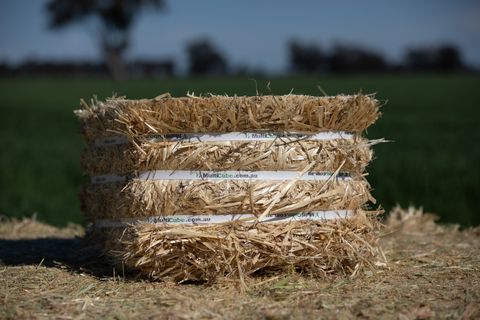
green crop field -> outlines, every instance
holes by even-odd
[[[382,109],[384,115],[368,132],[368,138],[385,138],[394,141],[375,146],[376,159],[369,167],[369,179],[378,202],[387,210],[396,204],[423,206],[425,210],[439,214],[444,221],[460,223],[464,225],[479,225],[480,221],[477,202],[480,197],[480,145],[478,92],[480,87],[480,77],[471,75],[428,75],[406,76],[299,77],[272,78],[270,87],[273,93],[282,94],[290,92],[320,95],[318,84],[329,94],[362,92],[369,93],[376,92],[379,99],[389,101]],[[4,79],[0,80],[0,146],[0,214],[8,216],[30,216],[36,212],[39,219],[58,225],[82,221],[77,195],[80,185],[87,179],[80,174],[79,161],[82,145],[73,111],[79,104],[79,98],[89,99],[95,93],[100,99],[115,93],[131,98],[152,97],[167,91],[176,96],[184,95],[188,91],[197,93],[240,94],[255,95],[255,82],[245,78],[139,80],[117,83],[105,79],[87,78],[30,79],[22,78]],[[269,94],[266,79],[257,79],[259,93]]]

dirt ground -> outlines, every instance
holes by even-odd
[[[408,211],[398,211],[389,219],[381,241],[388,263],[375,272],[367,271],[354,279],[342,277],[320,280],[294,274],[265,278],[250,279],[246,293],[240,293],[237,281],[222,279],[213,285],[154,282],[135,278],[113,268],[100,257],[97,249],[86,247],[82,237],[84,230],[74,224],[60,230],[28,218],[21,221],[4,219],[0,224],[0,319],[38,318],[73,319],[105,318],[110,319],[148,318],[159,319],[347,319],[355,318],[378,319],[428,319],[433,318],[480,319],[480,228],[461,230],[454,226],[441,226],[434,223],[432,216],[412,209]]]

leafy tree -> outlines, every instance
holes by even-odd
[[[438,61],[439,69],[443,71],[453,71],[462,69],[464,67],[464,63],[462,60],[462,56],[460,50],[456,46],[450,45],[439,46],[437,56],[438,54]]]
[[[380,53],[364,48],[354,46],[342,45],[338,45],[333,50],[329,57],[329,63],[330,71],[334,73],[343,73],[380,72],[388,70],[388,64]]]
[[[228,69],[226,58],[223,55],[208,39],[201,39],[190,42],[187,46],[186,49],[189,61],[189,73],[193,75],[219,75],[227,73]]]
[[[290,66],[291,70],[295,72],[308,74],[311,73],[317,73],[325,70],[326,58],[322,51],[320,47],[314,44],[304,44],[300,42],[294,40],[289,43],[289,54]]]
[[[451,72],[461,70],[465,67],[460,50],[460,49],[453,45],[443,45],[436,47],[421,47],[409,49],[406,54],[406,64],[409,69],[413,71],[426,71],[447,72]]]
[[[85,21],[93,22],[97,24],[97,31],[98,41],[105,61],[112,75],[116,79],[122,79],[126,77],[126,69],[123,60],[124,54],[130,43],[129,39],[130,35],[129,31],[132,25],[142,8],[147,6],[162,10],[165,6],[165,0],[50,0],[47,4],[47,11],[50,19],[49,23],[51,28],[57,29],[76,22]]]

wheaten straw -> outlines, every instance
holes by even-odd
[[[273,205],[270,213],[284,213],[304,211],[348,209],[355,209],[360,207],[368,201],[374,201],[369,192],[369,186],[365,179],[360,178],[356,180],[334,181],[296,181],[289,188],[288,181],[270,181],[224,180],[216,181],[188,180],[181,181],[175,180],[166,181],[134,180],[128,183],[111,183],[85,186],[82,196],[83,209],[90,220],[110,218],[126,218],[130,217],[187,214],[232,214],[248,213],[259,214],[263,213],[277,196],[285,192]]]
[[[325,277],[332,274],[354,276],[364,267],[375,269],[374,263],[381,258],[377,246],[378,236],[374,213],[369,213],[359,210],[353,218],[330,221],[295,222],[287,224],[258,224],[253,227],[249,224],[241,223],[205,226],[181,227],[173,227],[151,224],[140,224],[125,229],[110,229],[103,231],[106,238],[106,246],[116,262],[136,271],[145,276],[155,279],[169,279],[179,282],[190,280],[213,281],[219,276],[233,277],[242,279],[255,274],[278,273],[288,273],[296,270],[315,277]]]
[[[279,170],[300,171],[312,161],[317,163],[311,171],[335,171],[343,162],[342,171],[357,174],[362,174],[373,156],[370,146],[379,141],[370,141],[359,137],[355,139],[340,139],[320,141],[313,141],[309,140],[301,141],[276,140],[271,142],[262,141],[258,142],[198,142],[171,141],[159,142],[139,141],[134,144],[115,145],[102,147],[92,146],[87,148],[82,155],[82,168],[88,175],[98,175],[111,173],[124,174],[139,171],[159,169],[182,170],[186,169],[193,170]]]
[[[173,98],[166,94],[154,99],[130,100],[123,98],[110,98],[103,102],[93,100],[91,105],[84,104],[82,109],[76,111],[84,135],[87,141],[92,141],[97,138],[110,136],[114,133],[133,138],[150,134],[175,133],[211,133],[241,131],[279,131],[313,133],[324,131],[362,132],[380,116],[379,103],[373,96],[359,94],[348,96],[318,97],[302,95],[238,97],[219,96]]]
[[[347,275],[354,278],[363,268],[374,268],[379,257],[377,212],[368,211],[369,203],[375,203],[364,171],[372,158],[371,146],[379,141],[368,141],[360,134],[380,116],[379,103],[372,95],[342,95],[330,97],[317,97],[301,95],[239,97],[215,96],[173,98],[165,94],[154,99],[130,100],[123,98],[111,98],[104,101],[95,100],[76,111],[87,146],[82,156],[82,167],[88,175],[102,177],[83,187],[81,194],[82,211],[93,225],[91,232],[104,241],[105,250],[115,262],[152,279],[158,279],[214,281],[217,276],[236,277],[243,283],[245,278],[257,274],[300,271],[313,276]],[[127,226],[115,227],[107,222],[146,217],[173,217],[183,215],[232,215],[253,213],[257,222],[239,221],[215,224],[181,225],[136,221]],[[154,179],[148,173],[169,170],[173,172],[218,171],[274,172],[269,179],[199,179],[173,178],[164,175]],[[210,135],[232,133],[279,133],[292,137],[297,134],[308,135],[303,139],[285,138],[271,140],[195,141],[191,139],[169,139],[163,135],[204,133]],[[332,220],[318,220],[263,223],[259,221],[272,214],[305,213],[347,209],[350,215]],[[329,178],[300,179],[304,173],[326,172]],[[130,177],[123,182],[108,182],[107,177]],[[97,143],[119,137],[120,143]],[[310,134],[320,134],[328,137],[315,140]],[[109,227],[98,227],[102,221]]]

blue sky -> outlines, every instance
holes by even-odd
[[[427,46],[441,42],[453,43],[461,47],[466,61],[480,67],[480,1],[464,0],[404,0],[400,1],[380,0],[297,1],[251,0],[236,1],[230,0],[181,0],[167,1],[167,10],[163,12],[143,12],[132,29],[132,45],[128,53],[129,57],[157,57],[174,58],[182,69],[185,65],[184,43],[199,37],[208,37],[227,55],[233,65],[246,65],[271,71],[282,71],[289,65],[286,44],[292,38],[318,43],[327,50],[336,43],[359,44],[383,53],[390,59],[398,61],[403,55],[407,47],[421,45]],[[30,57],[42,58],[97,59],[101,56],[96,46],[95,32],[91,24],[76,24],[59,31],[48,30],[46,13],[44,8],[47,1],[37,0],[0,0],[0,60],[16,63]]]

